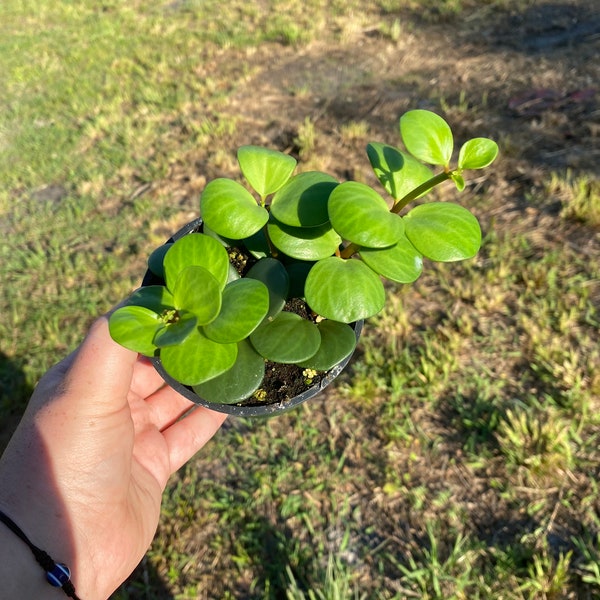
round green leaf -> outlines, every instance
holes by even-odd
[[[317,262],[310,271],[305,284],[305,299],[312,310],[328,319],[345,323],[350,323],[360,319],[365,319],[376,314],[383,308],[385,301],[385,291],[382,283],[378,275],[360,260],[354,259],[345,260],[337,257],[330,257]]]
[[[265,208],[261,207],[249,191],[237,182],[226,178],[218,178],[207,184],[201,196],[200,203],[201,214],[206,225],[219,235],[231,239],[243,239],[255,233],[265,225],[268,219],[268,213]]]
[[[207,235],[199,233],[192,233],[181,238],[174,243],[165,256],[164,263],[167,287],[172,291],[174,285],[183,270],[191,266],[201,266],[208,270],[218,282],[221,290],[225,285],[228,279],[229,269],[229,258],[226,250],[218,241]]]
[[[163,322],[158,314],[147,308],[139,306],[126,306],[118,309],[109,316],[109,331],[113,340],[128,349],[146,356],[153,356],[156,348],[153,341],[157,332],[163,327]]]
[[[472,258],[477,252],[481,244],[481,230],[476,217],[463,207],[449,202],[434,202],[414,207],[404,218],[407,236],[410,241],[422,255],[434,261],[449,262]]]
[[[202,334],[196,327],[182,344],[165,347],[160,350],[160,358],[164,368],[171,377],[185,385],[194,386],[216,377],[231,368],[235,362],[238,350],[237,344],[220,344],[209,339]]]
[[[251,334],[250,339],[252,344],[259,354],[268,360],[281,363],[297,363],[307,359],[316,353],[320,344],[320,334],[316,325],[294,313],[288,312],[281,312],[272,320],[266,321]]]
[[[328,207],[331,224],[336,231],[345,239],[362,246],[371,247],[386,247],[395,244],[403,233],[404,228],[402,220],[398,215],[391,213],[384,199],[371,188],[364,184],[356,182],[346,182],[337,186],[333,191],[329,199]]]
[[[413,245],[404,234],[401,239],[392,247],[381,249],[375,249],[361,248],[360,255],[364,262],[375,272],[392,281],[399,283],[412,283],[420,276],[423,266],[422,255]]]
[[[274,246],[290,257],[299,260],[314,261],[333,255],[342,242],[342,239],[329,223],[318,227],[301,228],[284,225],[271,218],[268,227],[268,234]]]
[[[140,288],[131,294],[124,304],[128,306],[142,306],[160,315],[166,310],[174,308],[175,304],[174,298],[164,285],[153,285]]]
[[[226,248],[229,248],[235,245],[238,240],[220,235],[214,231],[203,222],[202,227],[202,233],[217,240],[223,246]]]
[[[315,227],[325,225],[329,220],[327,205],[328,198],[333,190],[338,184],[337,180],[332,176],[319,172],[305,172],[294,177],[282,188],[275,195],[271,203],[271,213],[279,222],[292,227]]]
[[[150,255],[148,259],[148,266],[149,270],[157,276],[163,279],[165,278],[163,265],[164,257],[172,245],[172,243],[167,243],[155,249]]]
[[[184,310],[194,314],[198,321],[198,325],[204,325],[214,320],[220,312],[222,297],[220,284],[208,270],[200,266],[189,266],[181,272],[174,286],[173,295],[175,302],[175,308]]]
[[[248,340],[242,340],[238,345],[238,353],[237,358],[233,366],[222,374],[193,388],[196,394],[206,401],[223,404],[233,404],[246,399],[252,395],[260,386],[264,377],[265,369],[265,361],[255,350]]]
[[[442,117],[430,111],[418,109],[405,113],[400,119],[400,131],[405,147],[414,157],[428,164],[445,166],[449,164],[452,155],[454,142],[450,127]]]
[[[296,161],[293,157],[271,149],[257,146],[243,146],[238,149],[237,157],[242,173],[255,191],[263,198],[279,190],[290,178],[296,166]]]
[[[498,154],[498,145],[493,140],[486,138],[473,138],[464,143],[460,150],[458,160],[458,169],[479,169],[487,167],[494,161]]]
[[[410,155],[402,152],[394,147],[380,143],[370,143],[367,147],[367,154],[372,167],[380,182],[388,193],[396,200],[401,199],[418,186],[432,178],[433,174],[429,168]]]
[[[268,312],[269,304],[269,293],[267,288],[262,282],[255,279],[243,278],[230,283],[225,288],[223,292],[221,311],[216,319],[203,327],[204,334],[209,338],[220,343],[228,343],[237,342],[247,337],[262,321]]]
[[[269,293],[269,309],[266,318],[273,317],[283,309],[287,299],[289,287],[289,276],[283,264],[274,258],[268,257],[260,260],[250,268],[245,277],[259,280],[267,286]]]
[[[321,344],[317,353],[305,361],[297,364],[302,367],[323,371],[330,369],[352,353],[356,345],[356,337],[353,329],[347,324],[329,320],[324,320],[317,324],[321,337]]]
[[[182,343],[193,331],[196,327],[197,319],[192,313],[180,315],[175,322],[166,324],[156,335],[154,339],[154,345],[160,348]]]

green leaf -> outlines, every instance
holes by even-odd
[[[164,368],[171,377],[185,385],[194,386],[216,377],[231,368],[235,362],[238,350],[237,344],[220,344],[209,339],[200,332],[196,327],[185,341],[178,345],[165,347],[160,350],[160,358]]]
[[[242,340],[238,345],[238,353],[237,358],[233,366],[222,374],[204,383],[194,386],[195,393],[208,402],[224,404],[233,404],[248,398],[260,387],[265,374],[265,361],[256,351],[248,340]]]
[[[288,312],[280,312],[273,320],[267,321],[257,328],[250,337],[252,344],[259,354],[268,360],[285,364],[292,363],[297,363],[307,359],[316,353],[320,344],[320,335],[317,326],[312,322],[305,319],[294,313]]]
[[[270,256],[271,250],[265,232],[264,228],[244,240],[244,244],[246,248],[255,258],[260,259]]]
[[[181,343],[192,333],[196,326],[197,318],[191,313],[180,315],[176,322],[168,323],[159,331],[157,333],[154,339],[154,344],[159,348]]]
[[[423,266],[422,255],[413,245],[404,234],[401,239],[392,247],[381,249],[373,249],[361,248],[360,255],[364,262],[375,272],[392,281],[399,283],[412,283],[420,276]]]
[[[232,238],[228,238],[217,233],[209,227],[208,227],[204,221],[202,224],[202,233],[211,237],[218,241],[226,248],[229,248],[235,245],[238,240]]]
[[[173,295],[175,302],[175,308],[193,313],[197,318],[199,325],[206,325],[216,318],[221,308],[222,297],[220,284],[208,270],[200,266],[191,266],[184,269],[180,274],[174,286]]]
[[[232,282],[240,278],[241,276],[234,265],[230,263],[229,268],[227,283],[227,284]]]
[[[243,146],[238,149],[237,157],[242,173],[255,191],[263,198],[279,190],[290,178],[296,166],[296,160],[290,156],[277,151],[257,146]]]
[[[266,318],[273,317],[282,310],[286,303],[289,287],[289,276],[283,264],[274,258],[268,257],[260,260],[250,268],[245,277],[259,280],[267,286],[269,293],[269,309]]]
[[[430,111],[418,109],[405,113],[400,119],[400,132],[406,149],[416,158],[426,163],[434,165],[448,166],[452,155],[454,142],[451,130],[445,120],[438,115]]]
[[[299,366],[316,370],[325,371],[330,369],[352,353],[356,345],[356,337],[353,329],[347,324],[329,320],[324,320],[317,324],[321,337],[321,344],[317,353],[305,361],[298,363]]]
[[[313,311],[331,320],[349,323],[375,315],[383,308],[385,301],[385,291],[382,283],[378,275],[360,260],[352,259],[345,260],[337,257],[330,257],[317,262],[310,271],[305,284],[305,295],[306,301]]]
[[[243,278],[228,284],[223,291],[221,311],[216,319],[203,328],[204,334],[209,338],[220,343],[228,343],[237,342],[247,337],[262,321],[268,312],[269,304],[269,293],[267,287],[261,282],[255,279]]]
[[[200,203],[201,216],[208,227],[221,236],[233,239],[243,239],[259,231],[266,223],[268,219],[268,213],[264,207],[258,205],[251,193],[237,182],[226,178],[218,178],[208,183],[201,196]]]
[[[318,227],[303,228],[297,227],[291,227],[278,222],[272,217],[267,227],[269,236],[274,246],[290,257],[299,260],[314,261],[333,255],[342,242],[342,239],[329,223]]]
[[[174,298],[164,285],[153,285],[140,288],[131,294],[125,302],[125,306],[142,306],[160,315],[166,310],[174,308],[175,304]]]
[[[380,143],[370,143],[367,147],[367,154],[372,167],[380,182],[388,193],[396,200],[401,199],[414,189],[433,177],[433,172],[426,166],[407,153],[402,152],[394,147]]]
[[[314,171],[302,173],[290,179],[288,183],[275,194],[271,203],[271,213],[279,222],[292,227],[315,227],[327,224],[329,220],[327,205],[328,198],[333,190],[338,184],[337,180],[331,176],[324,173]]]
[[[226,250],[218,241],[207,235],[199,233],[192,233],[181,238],[174,243],[165,256],[164,263],[167,286],[171,291],[181,272],[186,268],[192,266],[201,266],[208,270],[216,279],[222,290],[228,280],[229,268],[229,258]]]
[[[402,220],[398,215],[391,213],[387,204],[383,198],[367,185],[356,182],[345,182],[336,187],[330,196],[328,205],[330,220],[333,228],[345,239],[365,247],[386,247],[395,244],[403,233],[404,228]]]
[[[452,180],[455,184],[458,191],[463,191],[465,187],[465,181],[461,173],[456,171],[455,171],[450,174],[450,176]]]
[[[447,202],[434,202],[414,207],[404,218],[407,237],[416,248],[426,257],[434,261],[449,262],[472,258],[477,252],[481,244],[481,231],[477,219],[466,209],[459,205]]]
[[[493,140],[486,138],[473,138],[464,143],[460,150],[458,160],[458,169],[480,169],[489,166],[496,158],[498,154],[498,145]]]
[[[172,245],[172,243],[167,243],[155,249],[150,255],[148,259],[148,266],[149,270],[157,276],[164,280],[165,276],[163,263],[165,255]]]
[[[164,325],[159,315],[147,308],[139,306],[126,306],[118,309],[109,316],[109,331],[113,340],[128,349],[146,356],[153,356],[157,347],[153,342],[156,334]]]

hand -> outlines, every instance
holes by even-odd
[[[160,512],[161,497],[169,477],[212,437],[225,419],[225,415],[200,407],[194,405],[166,385],[149,362],[115,343],[109,336],[107,318],[101,318],[92,327],[86,339],[78,350],[47,373],[36,388],[24,417],[0,462],[0,508],[13,519],[36,545],[45,550],[58,562],[65,562],[71,569],[73,582],[79,596],[85,600],[106,599],[130,574],[146,552],[156,531]],[[15,536],[14,545],[22,544]],[[30,560],[41,571],[31,555]]]

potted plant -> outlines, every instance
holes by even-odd
[[[200,198],[200,216],[151,254],[143,284],[109,319],[111,336],[120,344],[153,359],[166,381],[197,402],[225,412],[244,415],[268,414],[289,408],[317,393],[339,373],[353,352],[364,320],[382,311],[386,295],[382,279],[400,283],[414,283],[423,269],[423,259],[446,262],[472,258],[481,245],[481,230],[475,215],[455,202],[419,202],[408,208],[442,182],[452,180],[460,192],[465,187],[462,171],[487,167],[497,157],[498,145],[488,138],[474,138],[461,145],[455,168],[449,167],[455,145],[450,127],[440,116],[427,110],[411,110],[400,118],[400,132],[405,150],[381,143],[368,143],[367,155],[376,176],[391,199],[387,202],[378,192],[361,182],[339,182],[329,174],[313,171],[295,174],[295,158],[264,147],[242,146],[236,155],[248,187],[225,177],[208,182]],[[277,369],[289,370],[307,391],[272,399],[265,383]],[[430,167],[442,167],[437,174]]]

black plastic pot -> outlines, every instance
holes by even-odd
[[[242,403],[234,404],[223,404],[210,402],[198,396],[191,387],[182,384],[171,377],[163,367],[159,356],[151,359],[155,368],[169,385],[185,397],[197,404],[216,411],[240,417],[268,417],[283,413],[296,407],[317,395],[338,377],[350,361],[352,354],[351,354],[331,369],[315,384],[302,393],[286,401],[268,404],[258,404],[246,405]],[[171,243],[188,234],[202,231],[202,219],[198,218],[183,227],[165,243]],[[164,283],[159,278],[148,270],[143,278],[142,286]],[[362,331],[363,320],[351,324],[354,330],[357,342]]]

